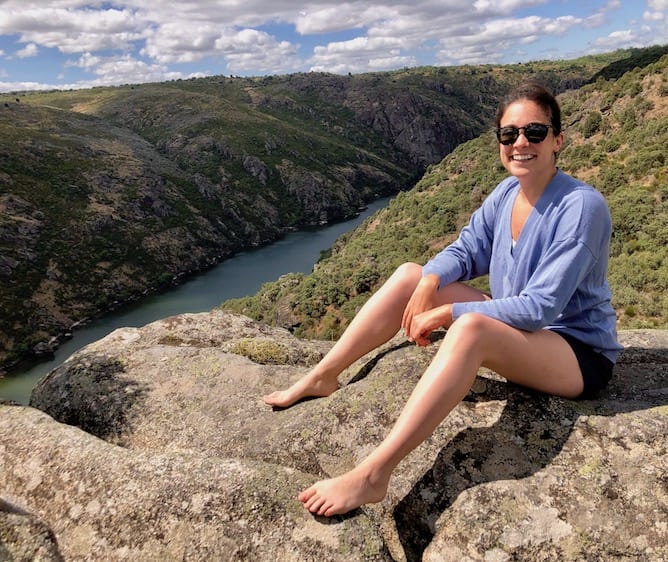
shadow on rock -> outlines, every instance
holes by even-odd
[[[383,357],[391,353],[399,350],[403,348],[410,347],[416,344],[407,341],[383,350],[376,354],[362,366],[359,370],[348,382],[346,386],[354,384],[366,378],[373,370]],[[439,338],[442,339],[442,334]],[[432,341],[436,341],[434,338]]]
[[[598,415],[607,416],[665,405],[668,401],[668,349],[651,349],[629,348],[623,352],[610,385],[596,400],[574,401],[549,396],[507,383],[489,380],[484,394],[469,393],[464,401],[475,402],[494,400],[506,400],[506,405],[498,421],[489,427],[467,429],[456,435],[438,455],[432,467],[416,482],[411,490],[397,505],[393,514],[407,562],[420,561],[436,533],[436,523],[463,491],[478,485],[503,480],[514,480],[526,478],[549,465],[561,451],[581,415]],[[642,376],[625,376],[633,369],[641,369]]]
[[[99,438],[109,441],[119,437],[131,427],[133,406],[149,391],[147,386],[122,376],[126,369],[120,361],[102,356],[91,355],[73,365],[67,363],[48,374],[31,393],[30,406],[42,410],[61,423],[75,426]]]
[[[57,540],[53,532],[46,523],[20,508],[0,498],[0,560],[6,561],[35,560],[47,562],[65,562],[59,550]]]

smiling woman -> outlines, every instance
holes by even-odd
[[[423,266],[413,263],[402,264],[361,309],[334,346],[312,370],[288,388],[264,396],[266,404],[285,409],[306,397],[325,397],[337,391],[339,373],[401,331],[419,347],[432,344],[431,333],[442,326],[447,330],[438,351],[418,382],[391,432],[357,467],[339,477],[317,482],[299,494],[299,500],[314,514],[328,516],[346,513],[364,504],[378,502],[385,497],[394,468],[428,437],[469,391],[482,365],[515,383],[544,393],[571,398],[590,398],[608,384],[620,348],[616,336],[616,319],[606,278],[612,222],[604,198],[593,188],[556,169],[555,156],[563,144],[559,104],[551,93],[537,84],[528,84],[513,91],[499,106],[497,124],[501,161],[511,175],[494,189],[453,242]],[[463,282],[489,274],[491,296]]]
[[[500,145],[500,160],[510,173],[519,179],[521,199],[525,198],[530,207],[534,206],[542,194],[547,184],[556,174],[555,164],[557,155],[563,144],[564,138],[561,128],[561,115],[559,106],[554,103],[550,93],[528,84],[524,90],[518,90],[513,94],[518,97],[511,103],[501,106],[497,113],[496,124],[497,139]]]
[[[279,74],[313,70],[338,73],[357,73],[399,69],[407,66],[504,63],[550,58],[571,58],[596,52],[666,42],[666,6],[661,0],[619,3],[602,0],[585,4],[573,0],[536,5],[532,0],[512,2],[477,2],[473,11],[466,2],[436,3],[426,0],[387,3],[370,1],[340,3],[333,0],[295,8],[293,2],[262,0],[234,2],[211,0],[160,0],[148,3],[141,0],[93,3],[82,0],[62,0],[57,3],[25,0],[4,0],[0,17],[0,91],[84,88],[106,85],[163,81],[219,74],[254,75]]]

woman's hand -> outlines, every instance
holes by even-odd
[[[432,331],[443,326],[448,326],[452,323],[451,304],[446,304],[436,308],[432,308],[413,317],[412,322],[407,335],[409,340],[413,341],[420,346],[428,346],[431,342],[429,336]]]
[[[410,341],[414,341],[420,345],[427,345],[429,342],[428,338],[429,334],[434,328],[433,326],[426,334],[424,332],[433,321],[432,315],[428,315],[429,321],[426,317],[421,320],[419,327],[415,324],[416,318],[434,307],[435,296],[439,286],[440,281],[437,275],[430,274],[422,278],[415,289],[404,311],[401,326],[406,336]]]

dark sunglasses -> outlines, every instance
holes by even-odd
[[[524,127],[509,126],[497,128],[495,132],[499,143],[503,145],[510,145],[516,142],[521,131],[530,143],[537,144],[545,140],[549,130],[552,126],[539,123],[531,123]]]

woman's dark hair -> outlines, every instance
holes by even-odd
[[[562,130],[560,107],[554,95],[545,87],[537,83],[530,82],[521,85],[507,94],[502,100],[498,108],[496,116],[496,127],[500,126],[501,120],[508,106],[520,100],[527,100],[536,103],[549,117],[555,135],[559,134]]]

